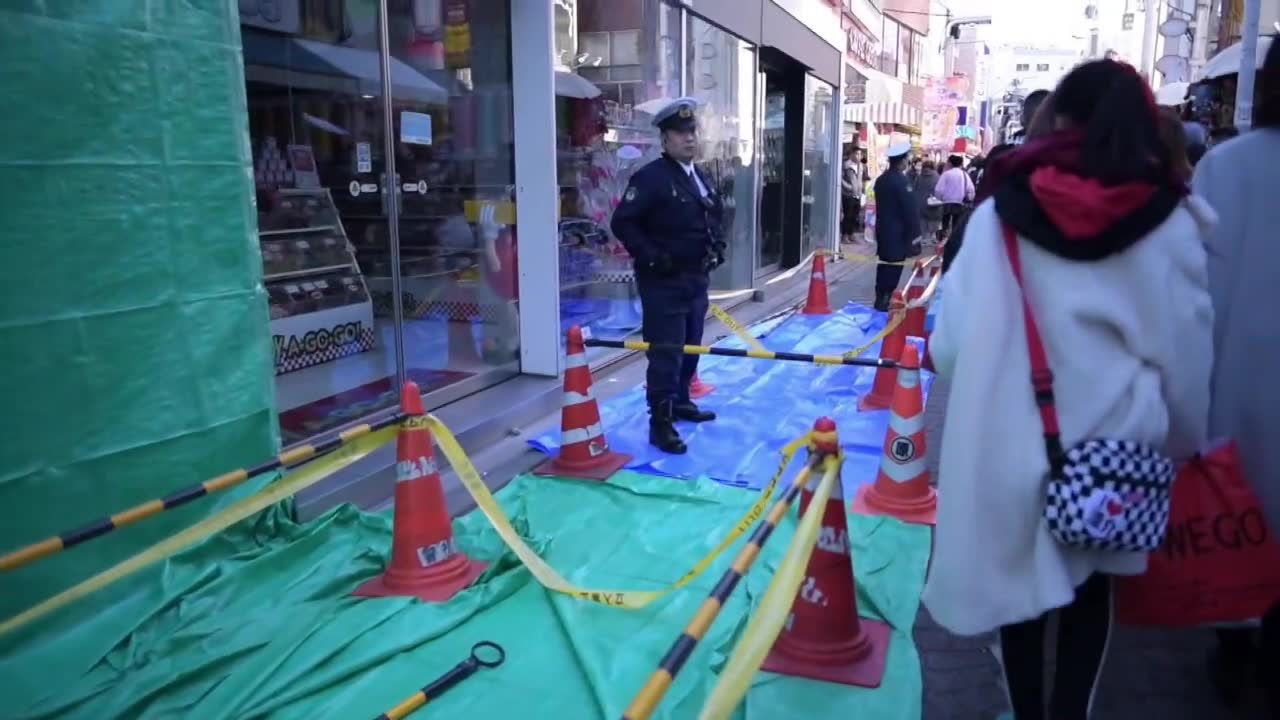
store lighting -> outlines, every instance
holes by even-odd
[[[361,98],[367,100],[371,100],[375,98],[375,96],[371,94],[363,94],[362,93]]]

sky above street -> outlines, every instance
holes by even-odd
[[[954,16],[992,15],[994,21],[986,39],[996,44],[1006,43],[1039,47],[1070,47],[1079,45],[1083,40],[1072,38],[1083,28],[1084,1],[1078,0],[943,0]]]

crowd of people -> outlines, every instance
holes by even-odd
[[[1145,80],[1130,66],[1110,59],[1082,63],[1028,109],[1025,134],[995,149],[967,174],[956,157],[940,169],[924,162],[909,181],[907,152],[891,147],[890,169],[876,180],[876,240],[882,261],[914,251],[907,239],[931,233],[946,237],[942,304],[928,348],[940,379],[949,386],[939,459],[940,503],[934,554],[923,601],[935,620],[958,635],[996,632],[1015,720],[1087,720],[1112,635],[1113,578],[1144,573],[1148,554],[1127,547],[1077,541],[1063,527],[1063,499],[1053,494],[1105,452],[1185,462],[1222,437],[1236,440],[1245,474],[1273,531],[1280,528],[1280,446],[1268,439],[1280,438],[1280,385],[1260,371],[1280,364],[1280,327],[1269,318],[1267,286],[1280,276],[1280,207],[1269,175],[1280,165],[1280,43],[1273,43],[1259,74],[1253,130],[1233,138],[1197,133],[1179,113],[1159,110]],[[1220,676],[1246,683],[1255,664],[1275,717],[1280,717],[1280,603],[1279,599],[1256,630],[1222,630],[1215,662]],[[896,284],[897,273],[877,280],[877,305]],[[1057,615],[1056,648],[1047,648],[1046,623]],[[1057,657],[1049,688],[1044,671],[1049,651]]]

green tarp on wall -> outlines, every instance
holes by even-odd
[[[270,338],[257,242],[237,8],[231,0],[13,0],[0,5],[0,197],[0,386],[4,418],[0,442],[0,553],[237,467],[261,461],[276,451]],[[230,498],[193,504],[0,577],[0,617],[8,617],[193,522]],[[52,636],[92,610],[161,580],[153,571],[100,594],[40,628]],[[2,638],[0,655],[15,641]]]

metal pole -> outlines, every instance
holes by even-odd
[[[1245,8],[1243,25],[1241,29],[1241,48],[1235,104],[1235,125],[1242,134],[1251,128],[1252,121],[1255,80],[1257,65],[1256,55],[1260,21],[1260,0],[1245,0]]]
[[[1154,61],[1155,47],[1160,21],[1160,0],[1146,0],[1144,15],[1144,28],[1142,45],[1141,72],[1148,82],[1154,87]]]
[[[1195,7],[1195,27],[1190,64],[1190,80],[1194,82],[1200,80],[1200,75],[1207,58],[1207,51],[1209,32],[1209,0],[1197,0]]]
[[[389,246],[393,320],[394,354],[396,370],[396,387],[404,386],[406,378],[405,367],[404,318],[400,256],[399,215],[399,189],[395,164],[396,146],[392,99],[391,65],[389,39],[388,0],[379,0],[379,52],[384,118],[384,144],[385,170],[384,187],[389,235]]]

